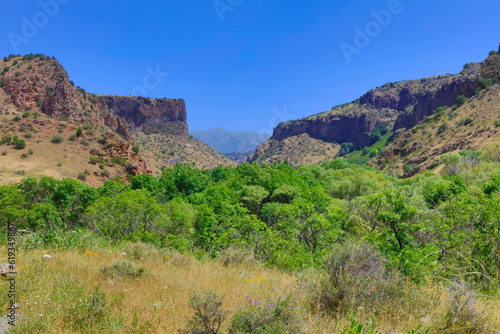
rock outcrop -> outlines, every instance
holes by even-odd
[[[154,99],[142,97],[103,95],[97,97],[113,114],[126,120],[134,130],[139,130],[148,134],[160,131],[166,131],[171,134],[184,135],[188,135],[186,123],[187,119],[185,103],[183,99]],[[172,122],[179,123],[174,125]]]

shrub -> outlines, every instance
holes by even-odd
[[[103,169],[101,173],[101,176],[109,177],[110,174],[108,170],[107,169]]]
[[[14,172],[16,175],[25,175],[25,170],[18,170]]]
[[[84,139],[82,139],[80,143],[80,144],[84,146],[88,146],[90,145],[89,141],[88,141]]]
[[[271,300],[267,300],[262,302],[252,300],[251,298],[247,297],[244,307],[237,310],[233,316],[229,330],[229,334],[258,333],[273,333],[278,334],[297,333],[301,332],[301,323],[298,317],[295,316],[294,311],[296,302],[291,300],[291,294],[284,298],[279,296]]]
[[[0,80],[0,88],[4,88],[7,84],[8,83],[2,80],[1,82]]]
[[[456,106],[459,107],[463,105],[467,100],[467,98],[463,95],[459,95],[456,100],[455,103]]]
[[[2,138],[2,139],[1,143],[4,144],[10,144],[12,140],[12,136],[9,133],[5,133]]]
[[[67,139],[70,141],[75,141],[77,136],[74,134],[72,135]]]
[[[33,135],[30,133],[28,132],[24,134],[24,137],[28,139],[33,138]]]
[[[466,333],[490,333],[486,329],[484,316],[478,312],[476,304],[477,302],[475,296],[462,285],[454,284],[450,290],[450,298],[448,302],[448,308],[443,320],[445,325],[441,328],[444,332],[453,334]]]
[[[17,115],[15,116],[14,116],[13,120],[15,121],[19,121],[23,118],[21,116]]]
[[[222,265],[226,267],[233,265],[240,266],[240,265],[249,266],[253,266],[258,263],[253,254],[250,250],[238,248],[231,247],[224,250],[219,253],[219,259]]]
[[[40,100],[36,102],[37,107],[38,106],[41,106],[42,105],[42,101]]]
[[[139,146],[134,146],[133,145],[132,150],[134,153],[139,153],[140,149]]]
[[[380,131],[376,130],[377,131],[372,132],[370,136],[370,143],[373,144],[379,141],[381,137],[381,135]]]
[[[489,56],[492,56],[497,54],[497,52],[493,50],[489,52]]]
[[[21,156],[21,159],[25,159],[28,158],[28,154],[27,153],[23,153]]]
[[[63,137],[59,136],[60,135],[56,135],[51,138],[51,142],[55,144],[59,144],[63,142],[64,141]]]
[[[78,179],[82,181],[86,181],[87,175],[85,172],[80,172],[77,177]]]
[[[443,123],[438,129],[437,134],[439,134],[443,133],[446,129],[447,127],[445,123]]]
[[[354,143],[347,142],[342,144],[341,145],[338,155],[340,157],[344,157],[346,156],[357,149],[357,145]]]
[[[98,269],[105,275],[112,277],[122,277],[135,278],[139,277],[143,274],[145,269],[143,265],[137,266],[133,265],[131,262],[125,261],[118,261],[108,266],[104,266]]]
[[[356,313],[350,317],[350,321],[349,326],[346,326],[344,332],[343,330],[342,334],[377,334],[381,333],[377,328],[375,324],[376,323],[371,322],[371,321],[365,324],[359,322]]]
[[[4,150],[3,152],[2,150],[2,155],[5,156],[6,156],[8,152]]]
[[[23,112],[22,118],[26,118],[30,116],[30,113],[29,112],[25,112],[24,114]]]
[[[330,259],[326,265],[328,272],[328,278],[312,288],[317,290],[312,294],[316,299],[311,302],[318,302],[321,309],[331,312],[341,312],[356,311],[358,307],[363,306],[367,308],[376,308],[384,304],[396,308],[401,295],[405,289],[403,282],[397,276],[388,274],[385,265],[386,261],[380,256],[378,251],[370,244],[357,244],[350,242],[346,244],[335,246]]]
[[[76,133],[76,137],[80,137],[81,136],[83,132],[82,128],[78,128]]]
[[[151,258],[157,258],[161,255],[159,251],[154,245],[141,242],[134,243],[130,243],[124,248],[124,252],[131,258],[138,261]]]
[[[20,139],[19,139],[15,141],[14,146],[15,149],[24,149],[26,146],[26,144],[24,140]]]
[[[32,155],[34,153],[32,149],[29,149],[28,152],[28,154]]]
[[[223,310],[222,309],[222,299],[215,291],[208,291],[203,294],[195,293],[189,301],[189,306],[195,310],[193,318],[188,321],[186,329],[178,332],[182,334],[215,334],[219,333],[222,324],[226,319],[228,312]]]

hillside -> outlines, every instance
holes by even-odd
[[[458,75],[442,75],[422,79],[390,83],[370,91],[357,100],[334,108],[329,111],[297,120],[279,124],[275,129],[271,139],[259,146],[254,154],[249,160],[261,163],[288,160],[292,165],[297,166],[330,160],[334,157],[333,150],[357,162],[366,162],[385,170],[391,170],[395,175],[404,170],[413,169],[425,162],[418,170],[424,170],[429,166],[438,162],[439,155],[456,149],[467,150],[474,150],[482,148],[490,142],[500,140],[495,125],[499,118],[499,111],[497,103],[498,87],[497,83],[500,76],[500,55],[492,51],[489,56],[482,64],[472,63],[466,64]],[[441,131],[436,138],[438,128],[447,121],[446,131]],[[439,119],[435,119],[435,111],[441,107],[445,108],[438,114]],[[409,155],[409,152],[421,151],[425,153]],[[464,124],[469,127],[453,129]],[[425,126],[425,121],[433,124]]]
[[[218,151],[224,154],[239,152],[246,152],[255,150],[256,147],[267,140],[270,136],[262,134],[242,131],[232,131],[220,128],[216,128],[208,130],[190,130],[189,133],[196,138]]]
[[[75,177],[94,185],[102,184],[106,179],[118,176],[126,182],[127,174],[133,175],[159,172],[162,167],[172,167],[156,150],[148,151],[148,147],[162,146],[160,150],[182,157],[172,162],[203,166],[232,165],[231,161],[199,142],[195,142],[192,154],[184,154],[184,143],[189,140],[185,105],[183,99],[154,99],[139,97],[90,94],[70,81],[67,73],[56,59],[39,54],[33,55],[4,57],[0,64],[0,134],[3,138],[0,159],[1,182],[17,181],[27,175],[49,175],[57,178]],[[170,136],[171,140],[165,143],[139,147],[145,142],[155,142],[158,132]],[[14,149],[16,140],[24,140],[25,148]],[[76,137],[77,128],[82,128],[82,134]],[[141,137],[141,142],[137,146],[136,139]],[[62,138],[54,139],[54,135]]]

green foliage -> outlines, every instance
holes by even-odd
[[[79,127],[77,130],[76,135],[76,137],[80,137],[81,136],[83,132],[82,128]]]
[[[376,130],[377,131],[372,132],[370,136],[370,144],[373,144],[379,141],[382,135],[381,135],[380,131]]]
[[[467,100],[467,98],[463,95],[459,95],[456,100],[455,102],[455,106],[459,107],[463,105]]]
[[[23,149],[27,146],[26,145],[25,141],[21,139],[16,139],[18,140],[15,140],[14,144],[14,148],[17,149]]]
[[[440,125],[437,132],[438,135],[444,132],[447,128],[446,123],[444,123]]]
[[[349,142],[345,142],[347,143],[342,143],[342,144],[339,151],[339,157],[344,157],[346,156],[357,149],[357,144]]]
[[[132,150],[134,153],[139,153],[140,149],[139,146],[134,146],[133,145]]]
[[[369,323],[365,324],[359,322],[356,314],[355,314],[351,316],[349,326],[346,326],[345,330],[341,333],[344,334],[375,334],[380,333],[375,324],[375,323],[370,321]]]

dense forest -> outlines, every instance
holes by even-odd
[[[141,175],[130,178],[130,184],[109,180],[101,187],[95,188],[73,179],[56,180],[50,177],[27,177],[18,184],[0,186],[1,236],[3,243],[7,243],[7,223],[17,226],[21,250],[70,249],[82,244],[80,238],[85,235],[88,248],[98,245],[102,248],[141,242],[159,250],[164,249],[190,255],[201,261],[246,254],[265,267],[296,275],[313,271],[330,277],[319,286],[318,307],[331,310],[351,312],[356,303],[346,307],[346,300],[352,297],[354,282],[386,282],[393,290],[402,281],[419,286],[430,282],[453,282],[483,295],[496,296],[500,283],[500,144],[492,144],[483,152],[447,153],[441,157],[444,167],[439,175],[429,173],[408,179],[390,177],[370,167],[351,164],[344,159],[294,169],[286,163],[260,165],[256,163],[203,171],[179,165],[172,169],[165,169],[160,177]],[[369,300],[371,292],[379,294],[385,291],[380,285],[372,292],[362,284],[361,302]],[[394,297],[384,296],[384,300],[394,303]],[[239,330],[233,333],[259,332]]]

